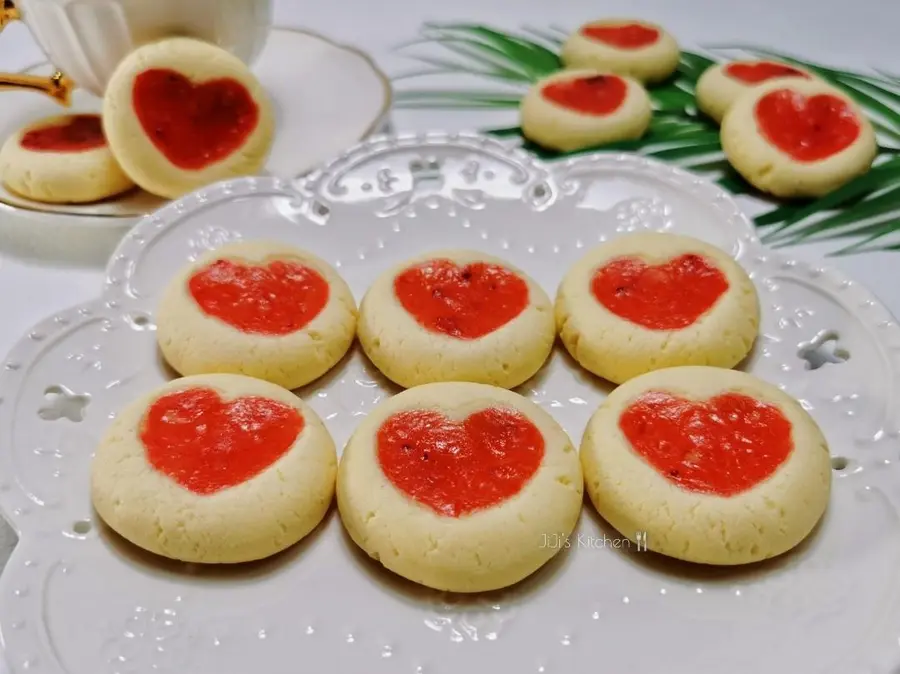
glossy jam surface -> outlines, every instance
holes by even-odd
[[[394,280],[395,296],[406,311],[424,328],[430,331],[461,339],[478,339],[505,325],[517,317],[528,307],[529,291],[526,281],[511,270],[497,265],[477,262],[461,266],[450,260],[436,259],[412,266],[398,274]]]
[[[660,31],[652,27],[637,23],[629,23],[618,25],[594,25],[585,26],[581,31],[583,35],[589,38],[620,49],[638,49],[650,46],[658,41],[660,36]]]
[[[713,262],[698,254],[684,254],[658,265],[650,265],[637,258],[628,257],[618,258],[606,263],[595,272],[591,284],[591,290],[596,300],[612,313],[642,327],[653,330],[676,330],[685,328],[693,324],[710,309],[729,288],[727,277]]]
[[[74,153],[97,149],[105,146],[106,142],[100,116],[92,114],[84,114],[70,116],[67,121],[52,125],[32,129],[23,134],[19,144],[22,148],[35,152]]]
[[[555,104],[585,115],[604,116],[611,114],[618,110],[625,101],[628,93],[627,86],[624,80],[618,77],[609,75],[597,75],[589,77],[566,79],[549,83],[542,88],[542,95],[548,100]]]
[[[232,260],[218,260],[194,273],[188,280],[188,291],[203,312],[247,333],[274,336],[290,334],[306,327],[327,305],[330,293],[328,281],[315,270],[296,262],[276,260],[263,266],[243,264]]]
[[[650,391],[642,395],[623,411],[618,426],[634,450],[665,478],[688,491],[725,497],[733,496],[751,489],[774,474],[787,460],[793,449],[792,425],[777,407],[744,394],[726,393],[704,401],[692,401],[663,391]]]
[[[819,94],[808,97],[790,89],[780,89],[764,95],[756,104],[755,115],[760,131],[767,141],[798,162],[812,162],[824,160],[846,149],[856,141],[861,132],[860,120],[845,100],[831,94]]]
[[[179,72],[168,69],[148,69],[135,76],[132,92],[132,106],[142,128],[153,145],[177,168],[188,171],[200,170],[225,159],[240,149],[259,123],[259,108],[247,88],[235,79],[224,78],[195,83]]]
[[[520,492],[539,469],[544,456],[545,444],[541,432],[527,417],[516,411],[499,408],[487,408],[459,421],[449,419],[440,412],[431,410],[411,410],[398,413],[388,418],[377,431],[377,457],[382,470],[391,483],[405,495],[443,516],[458,517],[499,504]]]
[[[734,62],[725,66],[724,71],[730,77],[747,84],[758,84],[774,78],[785,77],[797,77],[805,79],[809,79],[808,75],[796,68],[784,64],[765,61],[749,61],[745,62]]]
[[[154,469],[166,475],[181,486],[199,495],[209,495],[243,483],[257,476],[288,452],[304,428],[304,419],[296,409],[281,402],[262,397],[241,397],[225,402],[214,389],[192,388],[161,396],[148,407],[140,432],[140,438],[145,448],[147,460]]]

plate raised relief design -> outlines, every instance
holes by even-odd
[[[711,674],[892,672],[900,665],[900,498],[898,400],[900,328],[867,290],[832,269],[805,264],[763,248],[732,200],[712,184],[667,166],[627,155],[577,159],[551,168],[482,136],[433,134],[370,140],[295,185],[268,177],[213,185],[147,217],[124,239],[110,262],[102,297],[45,319],[24,336],[0,367],[0,506],[21,539],[0,580],[0,626],[6,658],[14,674],[242,674],[262,668],[273,674],[324,670],[372,674],[485,672]],[[96,441],[122,404],[170,377],[155,351],[154,312],[162,287],[175,270],[207,249],[238,239],[280,239],[311,249],[337,266],[358,298],[383,268],[422,250],[464,246],[496,254],[527,270],[551,294],[571,262],[597,243],[639,228],[692,234],[733,253],[759,287],[763,316],[761,338],[744,367],[796,395],[822,426],[833,447],[835,480],[832,504],[819,531],[793,554],[743,570],[708,569],[672,562],[625,544],[586,507],[576,537],[546,543],[565,547],[545,569],[515,588],[476,597],[426,591],[385,573],[353,548],[334,512],[311,538],[276,558],[237,568],[203,568],[160,560],[133,548],[106,530],[92,511],[88,491],[89,463]],[[395,390],[355,350],[331,374],[299,392],[322,416],[340,446],[367,411]],[[518,390],[551,411],[577,443],[589,416],[609,390],[557,350],[543,370]]]

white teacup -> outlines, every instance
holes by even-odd
[[[101,96],[108,80],[121,59],[137,46],[165,37],[177,35],[195,37],[217,45],[229,51],[248,64],[252,64],[266,42],[272,22],[272,0],[0,0],[3,14],[0,18],[0,29],[10,19],[22,19],[54,67],[59,69],[79,87]]]

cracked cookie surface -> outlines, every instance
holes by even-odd
[[[91,493],[94,507],[105,522],[122,537],[150,552],[177,560],[201,563],[238,563],[266,558],[291,546],[311,532],[326,514],[333,497],[337,463],[333,440],[316,413],[291,392],[267,382],[243,376],[216,374],[176,379],[127,406],[118,414],[98,446],[91,468]]]
[[[570,354],[585,369],[616,384],[660,368],[687,365],[706,365],[731,368],[748,355],[758,334],[760,311],[756,288],[743,268],[722,250],[692,237],[661,233],[627,234],[594,248],[573,265],[560,284],[554,309],[561,340]]]
[[[250,241],[226,245],[201,257],[198,261],[179,271],[165,289],[157,311],[157,341],[167,362],[180,374],[232,373],[256,377],[290,389],[301,387],[324,375],[342,359],[353,343],[357,317],[356,305],[349,287],[330,265],[308,251],[269,241]]]
[[[356,544],[386,568],[412,581],[436,589],[457,592],[481,592],[510,586],[535,572],[559,551],[559,546],[547,546],[547,540],[572,534],[582,505],[583,481],[577,453],[565,432],[548,413],[522,396],[498,387],[469,383],[436,383],[409,389],[383,402],[364,419],[343,450],[338,477],[338,506],[343,524]]]
[[[403,387],[450,381],[481,383],[510,388],[520,385],[534,375],[549,357],[555,338],[555,328],[550,299],[544,291],[522,271],[502,260],[480,252],[467,250],[442,250],[423,254],[395,266],[379,276],[369,289],[360,305],[358,336],[365,354],[388,379]]]
[[[831,490],[831,465],[828,445],[818,426],[798,402],[779,389],[744,372],[710,367],[676,367],[650,373],[631,380],[613,391],[590,419],[580,447],[586,490],[599,514],[626,537],[644,531],[649,550],[690,562],[721,565],[745,564],[771,558],[794,548],[810,534],[826,510]]]

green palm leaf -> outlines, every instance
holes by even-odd
[[[523,137],[520,127],[498,128],[488,132],[498,137],[520,139],[524,148],[547,160],[598,152],[632,152],[677,164],[713,178],[720,186],[734,194],[761,195],[731,168],[721,152],[717,126],[697,111],[694,89],[701,74],[727,52],[740,52],[754,58],[772,59],[806,68],[853,97],[873,120],[881,147],[873,170],[823,197],[800,202],[776,203],[753,219],[756,226],[764,229],[763,240],[780,247],[806,241],[845,240],[852,241],[834,254],[847,254],[875,250],[900,250],[900,244],[889,236],[900,231],[900,76],[881,71],[866,73],[838,69],[761,47],[742,45],[709,46],[703,53],[683,51],[677,71],[670,80],[649,90],[655,114],[644,137],[564,154],[538,147]],[[400,75],[398,81],[430,75],[470,76],[480,81],[493,81],[499,88],[397,89],[395,102],[398,107],[415,108],[517,110],[526,86],[562,68],[559,52],[570,31],[560,26],[527,27],[518,32],[504,31],[478,23],[425,23],[420,39],[401,45],[403,51],[430,45],[431,52],[406,54],[425,68]]]
[[[522,28],[524,33],[529,34],[541,40],[557,49],[561,47],[565,40],[565,37],[555,33],[528,26]]]
[[[464,90],[455,91],[449,90],[432,91],[422,91],[397,92],[394,99],[408,109],[481,109],[485,108],[518,109],[520,102],[521,94],[490,91]]]
[[[436,23],[425,23],[426,30],[430,30],[445,38],[461,34],[471,37],[486,51],[502,54],[511,63],[516,64],[532,73],[534,80],[557,71],[562,67],[559,55],[546,47],[526,38],[503,33],[477,24],[455,23],[444,24]]]
[[[850,227],[864,223],[863,228],[872,224],[871,220],[885,216],[895,216],[900,209],[900,180],[894,187],[874,197],[862,200],[852,209],[840,211],[799,228],[792,229],[788,235],[779,238],[768,239],[777,245],[781,245],[786,242],[795,243],[805,240],[826,240],[836,238],[845,238],[863,230]]]
[[[893,158],[873,168],[866,174],[857,178],[836,190],[797,209],[782,221],[779,227],[767,233],[763,238],[763,242],[769,242],[775,239],[785,230],[827,211],[855,205],[861,199],[897,182],[900,182],[900,158]],[[853,212],[852,208],[847,212]]]

